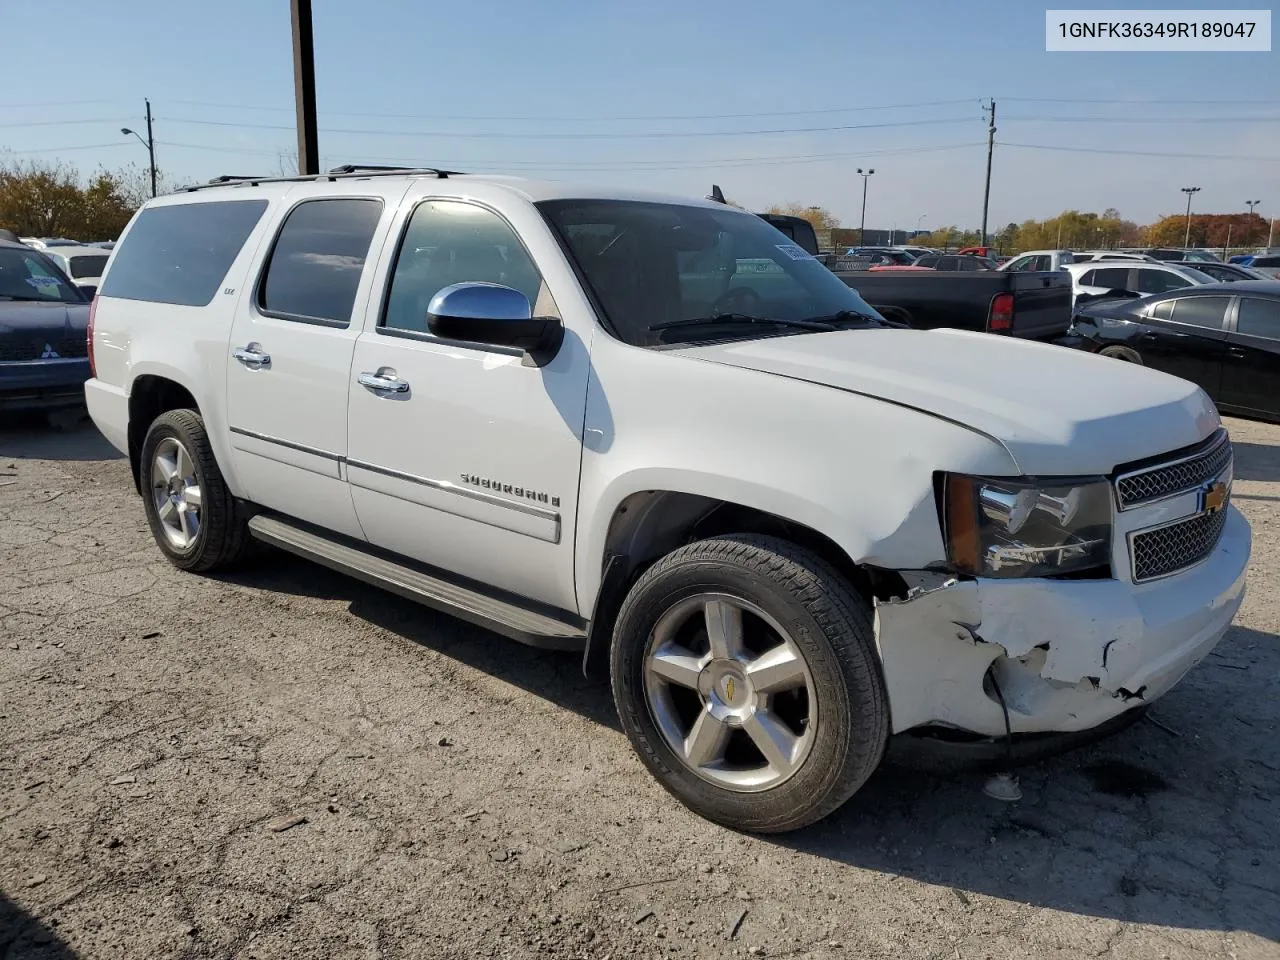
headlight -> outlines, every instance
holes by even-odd
[[[1065,480],[1061,481],[973,477],[959,474],[947,474],[942,488],[944,533],[951,563],[958,572],[985,577],[1052,576],[1110,568],[1112,513],[1110,484],[1104,479]]]

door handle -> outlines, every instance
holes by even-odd
[[[260,344],[253,342],[242,348],[235,349],[232,354],[234,359],[251,368],[258,369],[271,366],[271,356],[263,351]]]
[[[1228,356],[1238,359],[1244,359],[1247,355],[1245,350],[1235,347],[1230,347],[1227,351]]]
[[[410,385],[407,381],[401,380],[393,376],[382,376],[375,373],[363,372],[358,375],[358,382],[365,387],[378,392],[387,392],[404,393],[409,391]]]

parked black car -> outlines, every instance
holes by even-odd
[[[1201,386],[1224,412],[1280,420],[1280,281],[1255,280],[1193,286],[1137,299],[1098,300],[1079,309],[1065,343],[1123,361],[1138,363],[1187,379]]]
[[[78,407],[84,403],[84,383],[91,376],[87,352],[87,328],[90,306],[88,299],[45,254],[26,245],[0,240],[0,411],[39,409],[46,411]]]

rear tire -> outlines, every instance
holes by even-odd
[[[1108,346],[1099,351],[1100,355],[1125,362],[1141,365],[1144,365],[1143,359],[1139,353],[1132,348],[1125,346]]]
[[[621,606],[610,655],[613,692],[622,726],[645,765],[664,787],[697,814],[732,829],[775,834],[803,827],[833,812],[861,787],[880,764],[890,730],[887,697],[875,648],[870,607],[835,569],[811,551],[777,538],[753,535],[730,535],[690,544],[667,555],[641,576]]]
[[[140,484],[146,515],[158,546],[172,564],[181,569],[196,572],[208,572],[230,565],[240,558],[250,541],[247,525],[220,472],[201,417],[195,410],[170,410],[153,420],[144,440],[139,461]]]

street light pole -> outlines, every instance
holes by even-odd
[[[865,246],[865,219],[867,188],[867,183],[870,175],[875,173],[874,168],[869,168],[864,172],[862,168],[857,168],[857,173],[863,177],[864,183],[862,198],[862,205],[859,242],[859,246]]]
[[[1184,241],[1184,249],[1189,248],[1189,243],[1191,227],[1191,202],[1193,194],[1200,191],[1200,187],[1184,187],[1180,190],[1187,195],[1186,224],[1186,231]]]
[[[914,234],[918,234],[920,231],[921,224],[923,220],[928,214],[922,214],[917,218],[917,222]]]
[[[1244,201],[1249,208],[1250,222],[1255,214],[1255,207],[1262,202],[1259,200]],[[1250,223],[1249,235],[1252,236],[1252,224]]]
[[[151,106],[149,100],[145,98],[146,112],[147,136],[145,140],[136,132],[129,128],[121,128],[121,134],[126,135],[134,135],[147,148],[149,156],[149,168],[152,199],[157,196],[157,172],[155,156]]]

